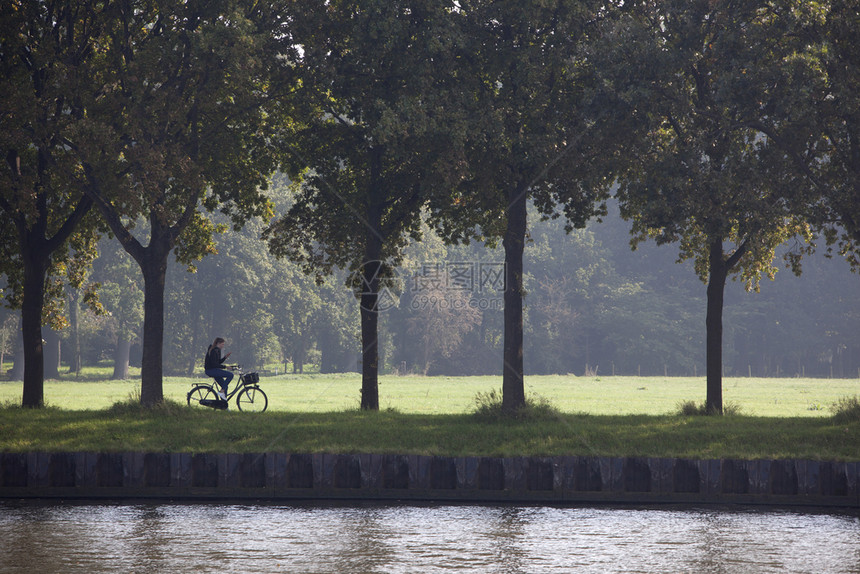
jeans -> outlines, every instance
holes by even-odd
[[[221,386],[223,391],[226,395],[229,383],[234,377],[233,373],[224,369],[207,369],[204,373],[208,376],[214,378],[217,383]]]

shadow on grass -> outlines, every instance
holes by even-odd
[[[802,417],[784,418],[737,415],[729,417],[693,417],[673,415],[598,415],[562,413],[539,405],[534,416],[511,418],[470,414],[405,414],[395,411],[282,412],[248,413],[193,408],[171,401],[151,409],[142,407],[133,395],[107,409],[85,411],[50,408],[33,410],[7,405],[0,408],[0,452],[60,451],[121,452],[176,452],[255,453],[259,452],[408,454],[450,456],[586,456],[766,459],[805,458],[815,460],[860,460],[860,421],[841,423],[830,417]]]

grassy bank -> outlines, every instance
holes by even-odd
[[[48,409],[32,411],[19,408],[21,383],[0,382],[0,436],[0,452],[40,451],[327,452],[340,453],[364,452],[443,455],[504,456],[579,455],[708,458],[802,458],[832,460],[860,460],[860,422],[835,423],[828,407],[841,397],[858,394],[859,381],[802,379],[725,379],[725,399],[740,407],[741,416],[693,417],[672,414],[681,401],[703,399],[704,381],[700,378],[579,377],[569,376],[528,377],[526,392],[546,398],[560,412],[536,421],[487,421],[468,414],[475,408],[475,395],[499,387],[499,377],[383,377],[380,382],[382,413],[357,412],[360,377],[354,374],[264,377],[260,382],[270,397],[270,411],[260,414],[185,408],[185,394],[198,379],[167,378],[164,393],[172,403],[152,411],[140,409],[128,398],[137,392],[139,381],[112,382],[91,373],[86,379],[51,381],[44,386]]]
[[[361,452],[466,456],[512,456],[579,455],[708,458],[800,458],[830,460],[860,460],[860,423],[836,424],[829,417],[782,418],[737,416],[713,417],[560,414],[540,421],[483,421],[466,414],[407,414],[391,411],[373,413],[354,411],[315,413],[268,412],[260,414],[194,410],[176,405],[152,412],[127,407],[93,411],[0,409],[0,451],[63,451],[302,452],[356,453]]]
[[[562,412],[598,415],[661,415],[675,411],[679,402],[693,400],[701,403],[705,395],[704,377],[579,377],[572,375],[526,376],[526,393],[544,397]],[[860,379],[831,379],[787,378],[778,379],[726,378],[724,382],[724,401],[738,406],[743,414],[754,416],[781,417],[813,417],[830,416],[829,407],[841,397],[860,394]],[[502,380],[497,376],[453,377],[390,376],[380,377],[379,395],[381,408],[413,414],[461,414],[472,411],[476,394],[500,388]],[[360,374],[350,373],[338,375],[286,375],[261,377],[261,385],[269,396],[269,410],[291,412],[328,412],[356,408],[359,404]],[[80,378],[63,374],[63,380],[45,382],[45,404],[67,410],[93,410],[106,408],[129,397],[139,390],[139,380],[108,381],[109,371],[88,371]],[[192,384],[212,380],[203,378],[166,377],[164,381],[164,397],[183,403]],[[22,392],[21,382],[0,382],[0,404],[20,403]]]

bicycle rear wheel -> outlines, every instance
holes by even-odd
[[[200,384],[193,387],[187,396],[187,402],[189,406],[205,406],[200,404],[200,400],[209,400],[213,401],[219,399],[213,388],[208,385]]]
[[[239,392],[236,400],[239,410],[247,412],[262,412],[266,410],[268,402],[266,395],[261,388],[254,386],[247,386]]]

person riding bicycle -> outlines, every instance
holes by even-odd
[[[221,354],[225,344],[225,338],[217,337],[212,345],[208,347],[204,362],[204,371],[207,376],[214,378],[217,383],[222,387],[218,394],[222,400],[227,400],[226,395],[230,381],[233,379],[234,374],[224,368],[224,363],[231,353],[229,351],[223,358]]]

